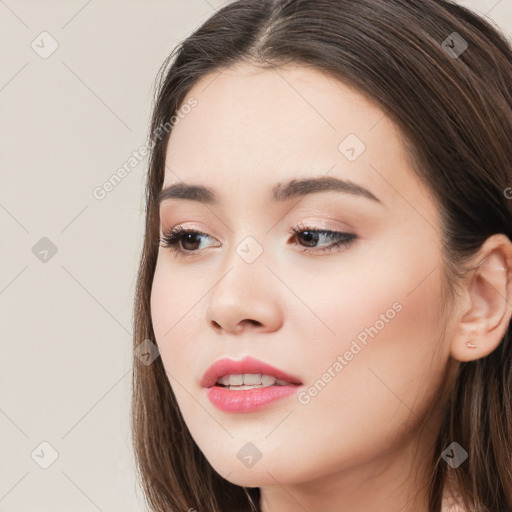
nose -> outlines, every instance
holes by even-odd
[[[240,334],[247,330],[263,333],[275,331],[281,327],[283,320],[278,288],[279,282],[267,267],[263,257],[249,264],[242,259],[237,256],[230,259],[231,265],[213,288],[209,295],[209,302],[206,314],[206,320],[210,327],[219,334],[223,333]]]

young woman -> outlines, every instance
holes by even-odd
[[[152,511],[373,512],[512,511],[512,114],[512,50],[505,38],[489,22],[460,6],[440,0],[238,0],[220,9],[170,55],[161,72],[151,126],[151,154],[147,185],[146,229],[134,310],[135,348],[143,341],[158,348],[156,357],[135,360],[133,398],[134,449],[147,502]]]

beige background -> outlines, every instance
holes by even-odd
[[[34,511],[118,512],[143,511],[143,500],[136,484],[129,425],[129,409],[132,355],[132,303],[143,228],[143,194],[147,159],[137,164],[123,180],[101,200],[94,197],[93,190],[101,186],[146,142],[154,79],[161,63],[174,47],[222,4],[221,0],[156,1],[70,0],[66,2],[31,0],[0,0],[1,65],[0,70],[0,143],[1,165],[0,212],[2,247],[0,265],[1,342],[0,377],[0,512]],[[477,0],[460,2],[485,14],[512,36],[512,0]],[[59,48],[46,59],[39,56],[55,42]],[[52,462],[52,448],[40,443],[48,442],[59,455],[46,470],[39,466]]]

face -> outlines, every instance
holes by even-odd
[[[245,63],[202,78],[185,99],[195,98],[197,105],[175,125],[168,144],[164,188],[178,183],[208,187],[218,201],[198,201],[198,197],[169,197],[160,204],[161,235],[179,227],[193,232],[171,247],[160,246],[151,296],[152,325],[165,369],[190,434],[216,471],[235,484],[249,486],[306,483],[379,460],[402,448],[405,439],[414,438],[442,380],[449,349],[444,340],[447,326],[443,319],[440,220],[432,198],[410,168],[397,128],[378,107],[350,87],[318,71],[297,66],[262,71]],[[288,395],[255,410],[237,412],[220,409],[211,402],[200,380],[212,363],[223,358],[238,360],[250,356],[298,378],[301,383]],[[290,181],[332,178],[330,189],[324,184],[286,187]],[[352,188],[331,185],[337,179],[352,183]]]

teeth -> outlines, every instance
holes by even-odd
[[[227,385],[228,389],[242,390],[258,388],[264,387],[264,386],[260,384],[258,385],[250,385],[232,386],[228,386]]]
[[[276,378],[272,376],[266,375],[262,375],[261,381],[264,386],[270,386],[275,384],[276,382]]]
[[[290,383],[283,380],[277,379],[273,376],[269,375],[255,374],[237,374],[235,375],[226,375],[218,379],[217,383],[226,387],[237,389],[250,389],[254,387],[264,387],[276,385],[286,385]]]
[[[235,375],[226,376],[228,377],[228,382],[225,384],[228,385],[243,385],[243,376],[242,374],[239,374]]]
[[[262,375],[260,374],[244,374],[243,377],[243,381],[244,385],[255,385],[260,384],[262,383],[261,379]]]

